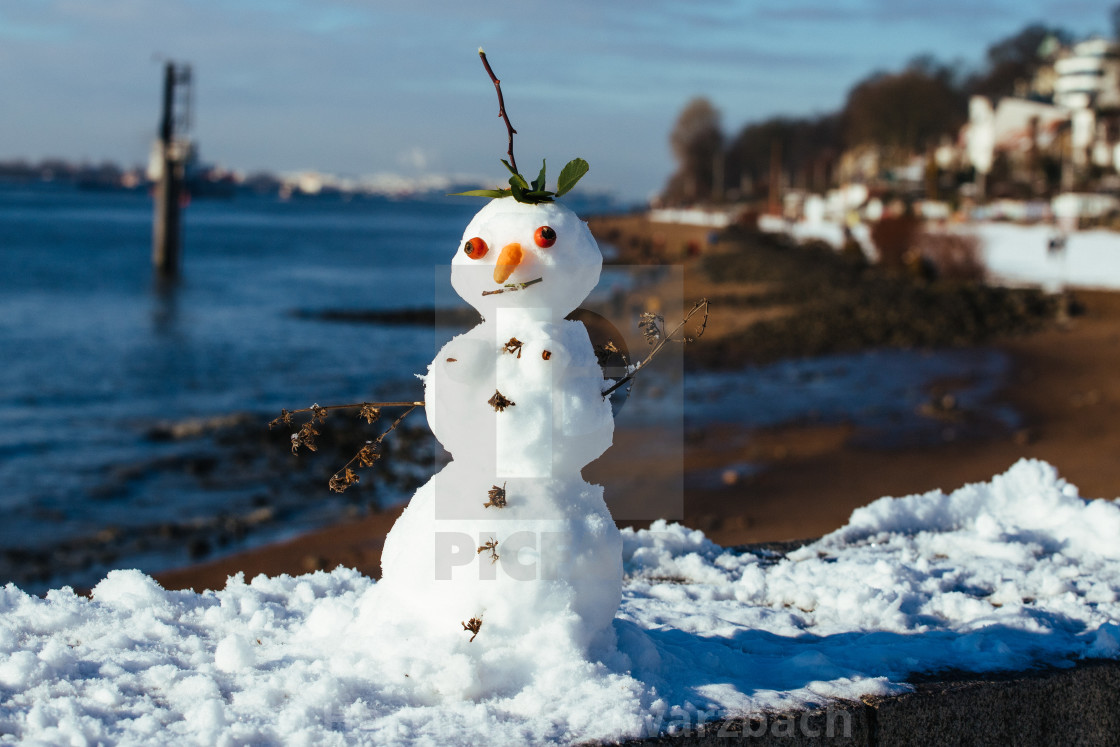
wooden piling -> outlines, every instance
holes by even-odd
[[[174,63],[169,61],[165,65],[162,111],[156,155],[160,165],[159,177],[154,186],[153,263],[157,276],[162,279],[176,278],[179,272],[181,236],[180,209],[183,188],[186,148],[175,138],[175,88],[179,78]]]

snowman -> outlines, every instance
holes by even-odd
[[[585,223],[543,191],[543,171],[534,197],[521,190],[492,200],[470,220],[451,262],[452,288],[481,314],[484,321],[442,346],[424,377],[426,417],[435,436],[453,457],[449,464],[418,490],[384,541],[376,617],[426,645],[478,655],[523,636],[535,627],[548,626],[550,643],[587,655],[613,645],[612,622],[621,598],[621,538],[603,500],[602,488],[582,480],[581,469],[611,446],[614,424],[609,400],[603,396],[604,379],[584,324],[566,319],[598,282],[603,256]]]

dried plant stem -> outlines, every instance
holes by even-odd
[[[508,153],[511,167],[515,172],[518,171],[513,149],[513,137],[516,131],[511,124],[505,109],[504,98],[500,86],[500,81],[495,75],[483,49],[480,47],[478,52],[486,71],[491,79],[496,89],[499,105],[499,115],[505,122],[508,132]]]
[[[657,343],[643,360],[629,368],[628,374],[602,393],[605,398],[622,386],[633,379],[635,375],[649,363],[677,334],[694,315],[703,310],[703,318],[693,337],[682,337],[680,342],[691,342],[703,335],[709,318],[709,299],[703,298],[696,302],[692,308],[677,326],[670,333],[661,336]]]
[[[422,401],[388,401],[384,402],[365,402],[335,405],[322,406],[314,405],[310,407],[286,411],[288,414],[293,415],[305,412],[320,411],[326,411],[351,408],[375,407],[379,408],[384,407],[409,407],[422,406],[426,403]]]
[[[358,479],[351,468],[357,461],[363,467],[372,466],[380,457],[379,448],[386,436],[398,427],[401,423],[417,406],[421,406],[424,403],[413,403],[382,433],[374,440],[365,444],[348,462],[333,475],[329,484],[332,491],[343,492],[352,484],[357,483]]]

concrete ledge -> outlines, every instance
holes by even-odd
[[[860,702],[840,702],[826,709],[780,713],[761,713],[747,718],[710,723],[681,736],[663,736],[625,742],[636,745],[723,745],[735,739],[761,745],[1017,745],[1095,745],[1120,744],[1120,660],[1086,660],[1071,668],[982,675],[968,673],[915,682],[916,691],[894,697],[869,697]]]

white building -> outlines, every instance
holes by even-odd
[[[1120,107],[1120,45],[1113,41],[1097,38],[1077,43],[1055,61],[1054,104],[1071,109],[1103,109]]]

